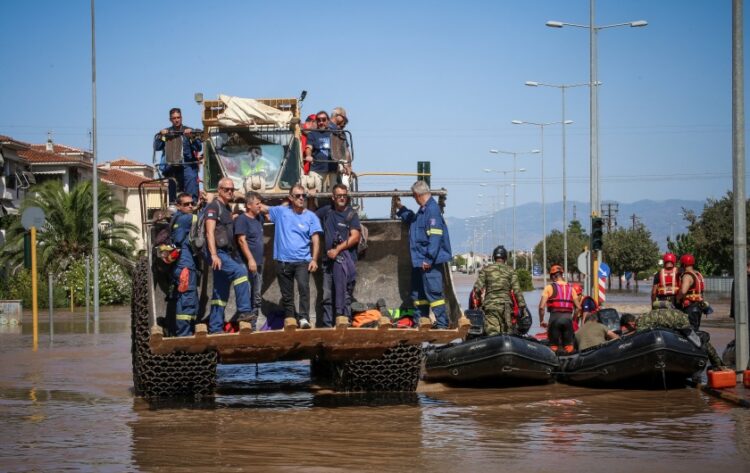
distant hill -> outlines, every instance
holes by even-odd
[[[633,215],[650,230],[653,238],[662,250],[666,249],[667,236],[686,232],[687,224],[683,217],[683,209],[692,210],[699,214],[703,208],[705,201],[694,201],[673,199],[664,201],[642,200],[631,203],[618,203],[619,207],[616,216],[616,225],[620,227],[630,227]],[[478,234],[484,233],[483,243],[484,253],[488,253],[497,245],[501,243],[510,249],[512,245],[512,207],[494,213],[494,231],[493,227],[493,215],[484,216],[480,219],[459,218],[447,217],[454,254],[472,249],[471,242],[475,227]],[[517,227],[516,236],[516,245],[518,249],[529,249],[542,239],[541,203],[528,203],[517,207],[516,212]],[[547,203],[547,233],[556,228],[562,232],[562,202]],[[576,206],[576,216],[588,232],[590,225],[588,214],[588,204],[580,202],[568,202],[568,216],[572,219],[572,208]],[[473,250],[482,253],[482,238],[477,237]],[[484,230],[479,232],[480,225],[470,223],[482,220]]]

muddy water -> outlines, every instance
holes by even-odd
[[[0,471],[433,471],[614,472],[699,471],[747,471],[750,458],[750,413],[690,389],[662,391],[583,389],[558,384],[521,388],[472,390],[426,385],[419,394],[388,396],[315,395],[310,389],[306,362],[261,365],[256,373],[255,365],[220,367],[219,380],[220,393],[213,402],[149,404],[132,396],[127,310],[104,315],[100,335],[87,335],[82,317],[68,317],[55,323],[55,340],[50,346],[43,322],[38,352],[31,351],[30,323],[25,324],[21,333],[0,333]]]

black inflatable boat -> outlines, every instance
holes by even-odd
[[[560,357],[560,365],[562,373],[560,380],[574,384],[597,385],[616,385],[624,387],[656,387],[684,385],[686,379],[703,370],[707,364],[707,355],[699,345],[699,340],[692,341],[679,332],[667,329],[653,329],[645,331],[638,332],[596,347],[592,347],[574,355]]]
[[[511,385],[544,383],[550,381],[558,367],[558,360],[554,353],[545,345],[530,337],[508,334],[473,339],[465,342],[438,347],[428,351],[426,355],[426,379],[432,381],[441,381],[451,383],[470,383],[481,381],[490,384],[502,383]]]

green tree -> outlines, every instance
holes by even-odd
[[[588,244],[589,237],[582,228],[580,221],[576,220],[572,220],[568,227],[568,269],[571,274],[580,274],[580,270],[577,266],[577,259],[580,254]],[[553,230],[547,237],[547,262],[548,268],[553,264],[558,264],[562,266],[564,263],[564,234],[558,230]],[[542,255],[543,248],[541,241],[536,244],[534,251],[535,255]]]
[[[659,248],[655,241],[651,238],[651,234],[644,225],[639,225],[629,229],[619,228],[606,234],[604,238],[604,259],[610,268],[611,274],[621,276],[628,271],[632,271],[635,275],[653,267],[659,258]],[[635,284],[637,289],[639,284],[636,277]],[[621,278],[618,279],[621,289]]]
[[[668,241],[668,247],[679,256],[685,253],[691,253],[695,256],[697,269],[707,275],[718,275],[725,271],[733,273],[733,192],[728,192],[722,199],[707,199],[701,214],[697,215],[694,211],[684,209],[684,218],[689,224],[687,233],[678,236],[675,242]],[[750,217],[747,203],[746,205],[746,216]]]
[[[55,180],[46,182],[33,188],[22,204],[21,210],[34,206],[43,208],[47,223],[37,232],[38,254],[41,275],[51,272],[55,275],[62,275],[74,262],[83,260],[92,253],[93,239],[93,202],[91,181],[84,181],[66,193],[60,181]],[[118,217],[126,213],[128,209],[114,198],[107,186],[99,186],[98,191],[98,219],[102,229],[99,233],[99,254],[102,259],[107,259],[118,266],[128,270],[132,267],[136,227],[129,223],[118,221]],[[0,251],[0,265],[8,265],[15,269],[23,263],[23,238],[25,231],[18,220],[11,224],[6,236],[6,243]]]

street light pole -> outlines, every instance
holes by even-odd
[[[546,229],[546,208],[544,186],[544,129],[546,126],[567,123],[561,122],[540,123],[517,120],[513,120],[511,123],[521,125],[534,125],[540,127],[541,142],[540,151],[541,177],[541,188],[542,210],[542,227],[543,233],[542,237],[543,249],[542,261],[543,281],[545,288],[547,284],[547,272]],[[574,123],[569,120],[567,124]]]
[[[600,206],[599,183],[599,158],[598,127],[598,62],[597,37],[599,30],[623,26],[638,27],[647,26],[647,22],[642,20],[599,26],[595,26],[595,0],[590,0],[590,20],[589,25],[585,25],[556,21],[546,21],[546,27],[561,28],[565,26],[569,26],[588,29],[590,38],[590,88],[590,195],[591,217],[599,216]],[[596,277],[588,278],[590,295],[596,288],[594,284]],[[595,266],[601,255],[591,259]],[[588,269],[593,275],[593,268]]]
[[[561,89],[562,105],[562,170],[563,210],[563,242],[564,264],[564,271],[567,276],[568,273],[568,239],[567,216],[567,184],[566,161],[566,104],[565,93],[567,88],[581,87],[591,85],[586,83],[574,84],[550,84],[534,81],[526,81],[525,85],[533,87],[549,87]]]
[[[513,203],[512,244],[513,264],[513,268],[516,269],[516,186],[516,176],[517,172],[524,172],[525,168],[518,169],[516,165],[517,155],[522,154],[536,154],[540,152],[539,150],[521,151],[523,152],[511,151],[506,151],[495,149],[491,149],[488,151],[492,154],[505,154],[513,156]]]

